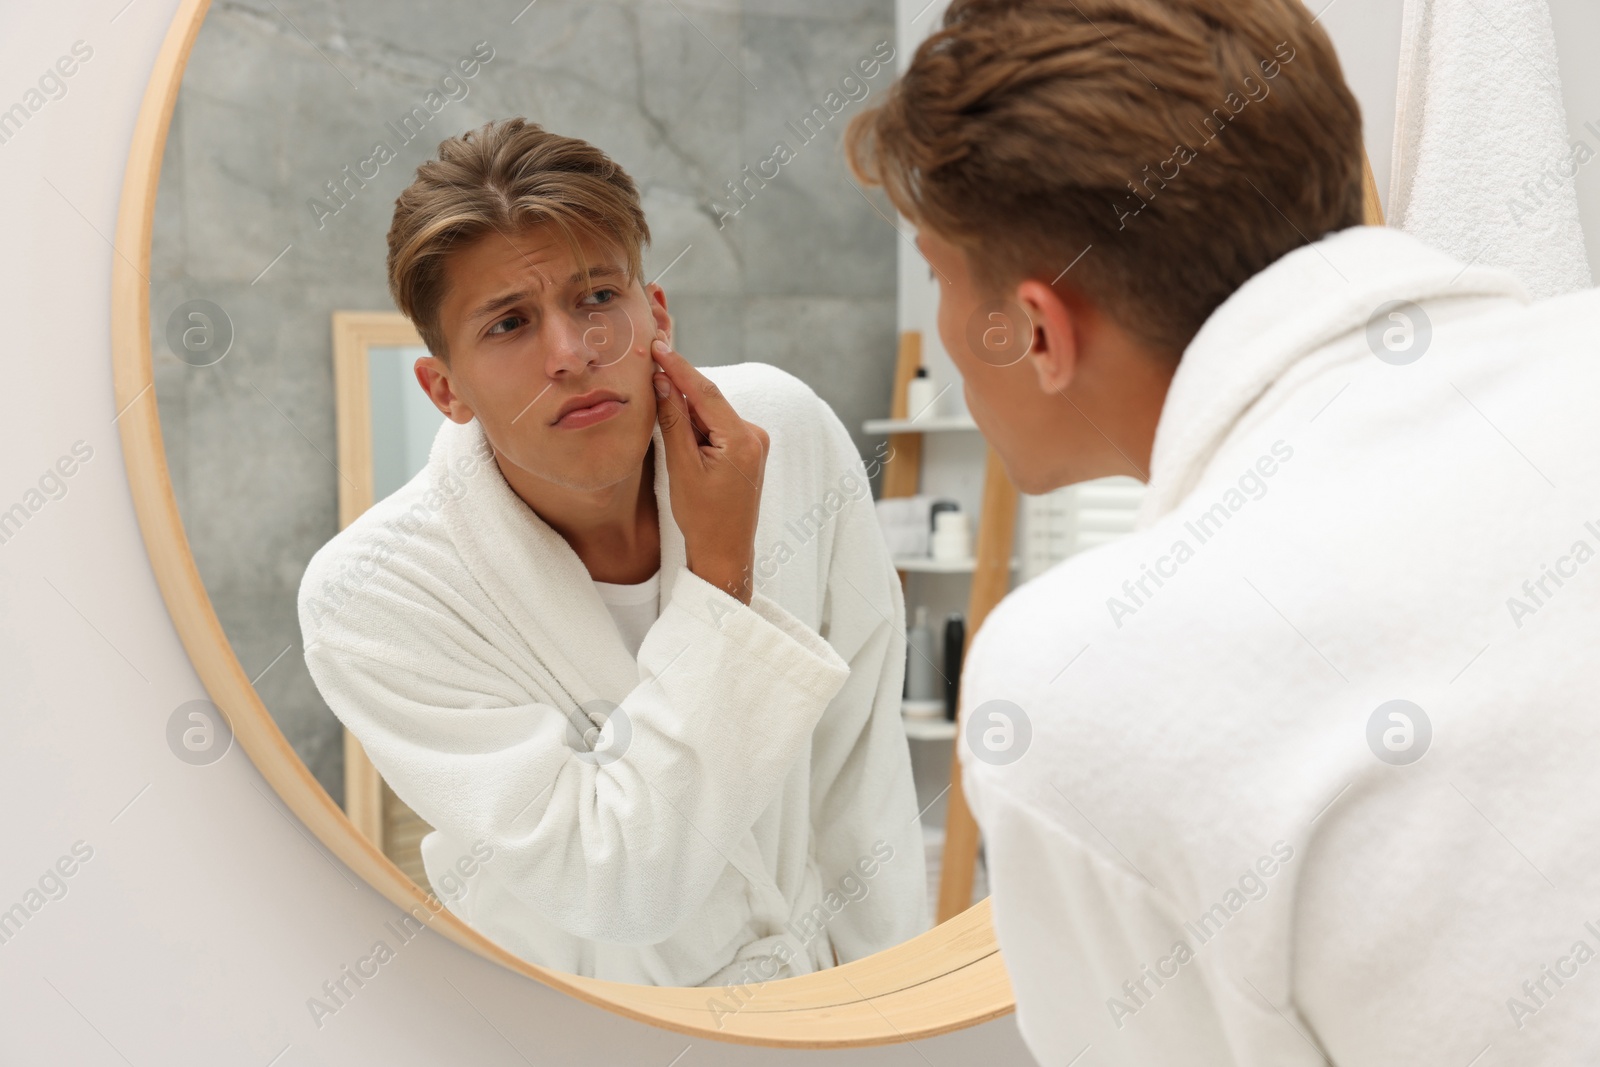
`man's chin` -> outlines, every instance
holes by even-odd
[[[1013,443],[1003,444],[985,434],[986,438],[994,449],[1008,478],[1018,491],[1027,495],[1040,495],[1088,479],[1084,477],[1075,477],[1071,471],[1050,468],[1040,463],[1039,449]]]
[[[620,434],[586,434],[581,448],[574,449],[564,441],[564,447],[533,451],[525,456],[528,462],[518,464],[525,471],[545,481],[576,491],[596,491],[605,489],[639,475],[651,444],[651,437]]]
[[[1023,447],[1019,445],[1004,431],[997,432],[988,415],[979,404],[973,404],[969,398],[968,411],[983,438],[994,451],[1012,484],[1021,492],[1030,494],[1047,491],[1049,489],[1032,489],[1029,485],[1038,483],[1038,472],[1033,470]]]
[[[517,464],[515,460],[511,461],[522,474],[566,491],[575,492],[598,492],[612,487],[636,475],[641,470],[642,456],[640,462],[629,465],[621,462],[604,459],[598,462],[589,462],[552,466],[546,462],[531,464]],[[501,462],[507,462],[502,453]]]
[[[1072,483],[1051,478],[1040,472],[1028,469],[1025,465],[1021,467],[1010,461],[1002,453],[1001,460],[1009,479],[1019,492],[1028,495],[1040,495]]]

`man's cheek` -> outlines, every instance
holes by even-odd
[[[673,343],[673,322],[670,316],[665,316],[665,327],[659,325],[656,315],[647,306],[643,318],[638,325],[636,347],[639,353],[646,358],[650,358],[650,351],[656,331],[664,328],[669,346]]]
[[[641,331],[634,317],[624,307],[591,310],[587,312],[582,337],[582,346],[586,354],[593,358],[598,366],[604,367],[619,362],[626,356],[635,351],[641,339]]]

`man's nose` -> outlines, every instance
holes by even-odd
[[[547,321],[546,350],[547,373],[554,375],[559,372],[567,371],[574,372],[581,371],[589,365],[600,361],[591,331],[594,324],[586,322],[582,316],[558,315]]]

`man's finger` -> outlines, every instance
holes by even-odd
[[[730,435],[742,420],[718,387],[659,337],[652,345],[652,353],[656,362],[668,376],[678,391],[687,397],[690,410],[698,422],[706,429],[708,438],[713,430]]]
[[[690,423],[686,404],[669,378],[663,374],[657,373],[652,376],[657,398],[658,421],[661,427],[669,458],[677,457],[680,461],[692,458],[697,462],[699,445],[694,429]]]

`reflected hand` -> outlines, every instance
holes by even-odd
[[[748,605],[753,591],[754,544],[769,437],[764,428],[740,418],[717,386],[669,346],[663,332],[658,331],[651,354],[662,370],[654,375],[658,418],[665,442],[671,509],[686,542],[687,565],[692,572]]]

